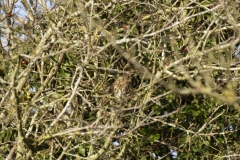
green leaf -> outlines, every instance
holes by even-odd
[[[82,146],[81,145],[78,149],[78,151],[82,156],[86,156],[86,149]]]
[[[155,140],[159,140],[160,136],[159,134],[151,134],[150,137],[150,139]]]

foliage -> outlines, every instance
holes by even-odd
[[[1,88],[0,97],[0,157],[8,159],[154,159],[173,159],[172,152],[176,150],[178,159],[237,159],[240,155],[239,132],[239,56],[236,50],[240,42],[239,15],[239,2],[229,1],[163,1],[150,0],[146,1],[109,1],[101,0],[85,2],[76,0],[51,2],[26,0],[0,1],[1,37],[0,49],[1,53],[0,84]],[[127,77],[126,84],[115,82],[120,77]],[[125,87],[123,92],[116,93],[118,88]],[[23,9],[27,16],[23,17]]]

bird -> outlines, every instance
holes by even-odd
[[[121,75],[123,76],[119,76],[114,82],[111,87],[111,92],[112,92],[114,97],[116,97],[116,100],[120,102],[121,101],[125,98],[125,97],[130,91],[132,87],[131,84],[131,80],[129,76],[127,75]]]
[[[106,109],[110,107],[112,109],[113,109],[117,106],[120,106],[125,99],[124,99],[131,89],[132,87],[130,77],[126,75],[121,75],[123,76],[120,76],[108,87],[107,92],[117,100],[115,102],[111,101],[108,97],[104,97],[100,102],[99,107],[100,108],[98,112],[97,113],[97,117],[102,117],[104,112],[106,112]],[[118,104],[120,105],[115,105]],[[112,107],[113,106],[115,107]]]

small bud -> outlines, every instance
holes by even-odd
[[[10,13],[7,14],[8,17],[12,17],[13,15]]]
[[[21,64],[25,65],[26,63],[27,65],[27,62],[24,58],[21,62]]]
[[[50,45],[46,48],[49,50],[51,50],[52,46]]]
[[[106,117],[107,115],[107,113],[103,113],[103,117]]]
[[[184,46],[182,50],[184,53],[188,53],[188,49],[187,46]]]

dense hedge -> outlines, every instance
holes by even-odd
[[[229,158],[236,159],[240,156],[239,137],[239,57],[237,48],[240,40],[240,31],[239,2],[211,1],[159,1],[153,0],[143,1],[106,1],[102,0],[83,2],[77,0],[53,2],[31,1],[22,0],[15,3],[0,2],[1,6],[1,17],[0,91],[0,157],[11,159],[159,159],[221,159]]]

